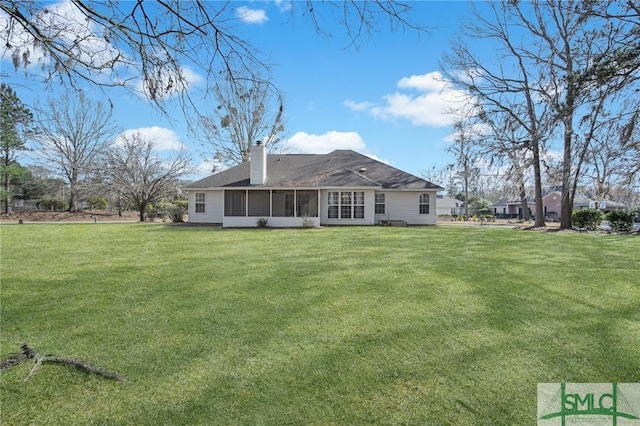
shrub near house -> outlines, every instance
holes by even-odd
[[[599,210],[595,209],[581,209],[573,212],[572,217],[572,225],[577,228],[581,229],[590,230],[596,230],[599,226],[602,220],[603,216]]]
[[[38,209],[42,210],[51,211],[65,211],[68,207],[64,201],[56,198],[44,198],[38,201],[36,205]]]
[[[606,217],[610,224],[612,230],[617,232],[624,231],[629,231],[633,230],[634,224],[636,217],[636,212],[631,211],[618,210],[620,211],[613,211],[607,214]]]
[[[87,206],[89,209],[96,210],[103,210],[107,209],[108,205],[108,204],[107,200],[103,197],[99,196],[91,196],[87,201]]]

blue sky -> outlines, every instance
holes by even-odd
[[[462,1],[432,1],[410,2],[413,10],[408,19],[430,28],[429,32],[419,34],[409,29],[390,31],[388,24],[382,19],[378,30],[356,48],[350,46],[343,27],[328,20],[322,20],[325,31],[331,33],[331,37],[317,34],[307,20],[298,15],[293,20],[285,2],[264,1],[232,2],[237,21],[236,29],[273,62],[273,82],[284,92],[286,127],[284,135],[288,153],[324,153],[336,149],[354,149],[418,176],[431,167],[441,167],[453,161],[447,149],[452,117],[444,113],[449,101],[455,99],[455,93],[436,79],[440,60],[462,20],[470,14],[470,4]],[[183,119],[176,113],[172,122],[156,111],[143,99],[132,95],[115,98],[115,117],[119,125],[130,131],[138,129],[161,140],[166,148],[184,144],[196,163],[203,163],[202,149],[190,137]],[[45,89],[23,71],[15,72],[5,51],[1,63],[2,79],[13,86],[25,103],[55,95],[55,89]]]

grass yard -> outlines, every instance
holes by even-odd
[[[26,382],[32,363],[28,361],[1,374],[1,423],[5,425],[142,424],[218,424],[275,425],[382,424],[535,425],[538,382],[640,382],[640,240],[637,236],[523,231],[485,227],[339,227],[311,230],[224,230],[202,227],[132,224],[83,224],[79,225],[3,225],[1,229],[1,359],[14,355],[24,340],[40,352],[81,359],[127,377],[120,383],[61,365],[45,365]]]

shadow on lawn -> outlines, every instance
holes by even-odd
[[[232,422],[259,424],[324,424],[347,423],[378,424],[400,423],[421,424],[450,424],[482,421],[493,424],[505,424],[509,422],[526,422],[526,413],[516,413],[510,410],[507,398],[502,400],[498,394],[504,383],[489,381],[470,386],[468,382],[472,375],[458,373],[461,367],[468,369],[470,363],[482,364],[486,369],[503,350],[501,343],[470,351],[461,347],[441,354],[432,350],[428,338],[422,339],[424,332],[414,327],[391,328],[384,332],[357,335],[334,341],[301,339],[296,351],[282,353],[274,364],[273,357],[266,359],[261,356],[280,344],[275,338],[253,346],[256,364],[242,372],[226,369],[208,372],[208,377],[196,386],[197,390],[178,406],[169,404],[147,408],[159,419],[180,419],[185,413],[189,414],[191,423]],[[127,422],[137,423],[141,418],[133,415]],[[523,386],[519,380],[515,386]],[[457,373],[448,373],[449,368]]]
[[[603,300],[595,289],[581,297],[574,294],[581,286],[530,283],[520,285],[527,270],[544,264],[544,257],[527,259],[519,272],[471,257],[472,270],[455,265],[464,261],[459,252],[441,254],[432,240],[432,250],[415,257],[413,247],[424,242],[428,232],[394,231],[379,245],[375,231],[365,230],[337,252],[331,241],[317,240],[295,252],[263,251],[298,239],[299,233],[266,233],[275,239],[259,243],[241,240],[256,230],[240,233],[237,241],[225,241],[225,254],[217,253],[215,247],[196,258],[167,256],[152,262],[153,268],[131,264],[124,258],[112,267],[100,266],[77,273],[56,290],[57,299],[44,304],[47,294],[35,290],[28,300],[44,317],[43,307],[62,313],[46,325],[61,336],[61,345],[95,345],[97,332],[103,342],[118,342],[104,357],[117,359],[117,365],[108,364],[132,379],[126,388],[115,390],[123,404],[116,414],[97,410],[95,422],[116,421],[123,424],[182,423],[299,424],[529,424],[536,415],[536,383],[550,381],[638,381],[638,336],[626,336],[624,326],[638,327],[638,300]],[[144,232],[193,230],[201,233],[201,228],[172,225],[146,228]],[[466,249],[475,241],[481,254],[491,249],[490,240],[464,241]],[[479,234],[446,233],[465,240]],[[82,331],[69,324],[69,317],[84,325]],[[97,406],[112,396],[97,393]],[[265,259],[256,269],[254,258]],[[182,276],[187,267],[189,280]]]

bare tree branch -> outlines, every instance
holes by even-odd
[[[144,221],[148,205],[160,199],[174,188],[180,178],[190,172],[190,159],[183,150],[164,158],[158,151],[156,141],[144,138],[138,133],[121,136],[121,140],[116,143],[106,156],[107,168],[107,179],[109,187],[117,196],[129,202],[138,209],[140,221]]]
[[[122,87],[146,97],[153,105],[163,111],[167,100],[177,98],[183,108],[197,106],[190,90],[195,74],[204,79],[201,93],[206,93],[222,79],[243,76],[258,80],[269,68],[267,58],[258,53],[248,40],[239,35],[236,26],[238,20],[233,2],[219,2],[171,0],[122,2],[113,0],[70,0],[54,4],[44,1],[4,0],[0,5],[0,35],[3,41],[2,56],[9,52],[17,68],[26,68],[36,60],[45,74],[45,82],[66,84],[77,89],[83,81],[103,88]],[[352,1],[342,2],[334,1],[324,2],[323,9],[335,9],[344,11],[342,23],[351,43],[356,45],[377,28],[380,19],[387,18],[392,29],[409,28],[420,32],[426,30],[410,22],[407,17],[410,9],[408,4],[389,0],[377,0],[369,2]],[[318,32],[323,32],[323,21],[333,22],[334,15],[323,19],[312,1],[303,3],[302,16],[309,19]],[[296,2],[290,2],[292,13],[299,10]]]
[[[61,174],[69,184],[70,191],[69,210],[74,212],[79,210],[79,202],[83,192],[82,182],[92,171],[100,157],[109,147],[118,133],[118,127],[112,122],[112,108],[101,102],[94,102],[88,99],[84,92],[80,91],[75,93],[76,97],[72,97],[73,93],[68,93],[58,100],[50,99],[44,107],[38,109],[36,114],[39,118],[39,125],[34,139],[36,148],[34,154],[38,155],[37,160]]]
[[[227,79],[225,83],[217,86],[214,91],[216,104],[212,109],[213,114],[200,118],[199,135],[208,147],[213,148],[213,158],[229,165],[239,164],[249,160],[252,145],[259,140],[271,151],[276,150],[281,144],[281,134],[284,130],[284,109],[283,96],[279,93],[269,84],[249,79],[242,80],[238,79],[234,81]]]
[[[3,361],[0,365],[0,371],[3,372],[32,358],[34,362],[30,371],[24,379],[26,381],[33,377],[40,369],[43,364],[55,364],[72,366],[89,374],[98,375],[105,378],[120,381],[125,380],[120,374],[94,366],[87,362],[78,359],[62,357],[54,355],[43,355],[37,352],[26,343],[21,344],[21,352]]]

